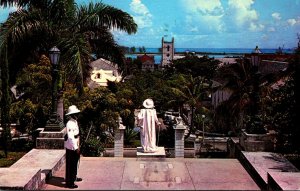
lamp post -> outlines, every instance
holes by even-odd
[[[205,115],[202,115],[202,131],[203,139],[202,137],[203,144],[204,146],[204,123]]]
[[[52,103],[51,114],[49,119],[45,128],[45,131],[61,131],[62,128],[60,124],[61,124],[61,120],[57,113],[57,103],[58,89],[57,85],[58,81],[58,66],[60,55],[60,50],[55,46],[49,50],[49,56],[52,66]]]

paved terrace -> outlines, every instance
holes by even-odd
[[[300,172],[290,163],[284,158],[274,153],[262,152],[241,152],[239,159],[220,159],[178,158],[133,158],[101,157],[82,157],[80,161],[79,176],[83,178],[83,181],[77,183],[79,187],[77,190],[261,190],[300,190]],[[65,169],[64,159],[65,151],[61,150],[33,149],[13,165],[8,168],[0,168],[0,190],[4,189],[15,190],[30,190],[34,189],[53,190],[66,190],[64,181]]]
[[[82,157],[80,163],[79,176],[83,178],[83,182],[78,182],[79,189],[88,190],[259,190],[258,186],[243,167],[237,159],[196,159],[186,158],[182,159],[168,158],[112,158],[104,157],[98,158],[86,157]],[[48,182],[43,188],[45,190],[64,190],[64,178],[65,170],[63,166]]]

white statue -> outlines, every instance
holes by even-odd
[[[156,135],[155,124],[159,125],[161,124],[158,120],[157,116],[156,111],[154,108],[154,103],[152,99],[146,99],[143,103],[144,109],[141,109],[140,113],[138,115],[138,124],[140,127],[140,133],[141,143],[143,150],[143,152],[148,153],[155,152],[159,149],[157,149],[156,140]]]

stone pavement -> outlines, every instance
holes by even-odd
[[[76,183],[80,187],[76,190],[260,190],[260,189],[241,164],[237,159],[212,159],[180,158],[182,159],[172,158],[135,158],[89,157],[82,157],[80,161],[79,173],[79,177],[83,178],[83,181]],[[66,190],[64,181],[65,169],[64,165],[57,171],[56,171],[43,187],[42,190]]]

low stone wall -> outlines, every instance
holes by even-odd
[[[0,190],[38,190],[40,189],[42,185],[41,176],[41,169],[27,167],[25,168],[20,169],[10,168],[0,168]]]
[[[41,149],[64,149],[64,141],[65,129],[61,130],[63,131],[58,132],[52,131],[54,132],[48,131],[41,130],[43,131],[39,132],[39,135],[36,140],[36,148]]]
[[[243,150],[253,152],[262,151],[269,152],[273,152],[274,150],[274,142],[275,134],[271,133],[261,134],[248,134],[247,132],[243,131],[241,134],[239,141],[240,144],[243,149]]]
[[[40,190],[48,178],[49,178],[57,171],[61,168],[65,161],[65,150],[51,149],[32,149],[15,163],[8,168],[0,168],[0,189],[17,190]]]

